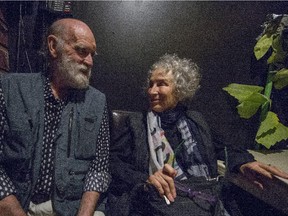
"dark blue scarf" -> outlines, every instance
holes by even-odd
[[[185,139],[186,140],[184,146],[181,141],[181,149],[182,159],[185,164],[184,166],[181,166],[186,175],[201,176],[210,177],[209,172],[207,167],[205,164],[197,146],[197,143],[202,141],[200,140],[196,140],[197,134],[199,134],[198,129],[195,123],[190,119],[186,115],[187,108],[181,104],[178,104],[174,109],[167,111],[162,112],[158,114],[161,120],[161,126],[165,131],[165,128],[171,128],[176,127],[181,134],[183,140],[184,139],[183,134],[189,134],[189,131],[191,135],[187,140],[187,136]],[[178,145],[174,148],[180,149]],[[173,153],[178,154],[177,151]],[[190,145],[190,150],[189,148]]]

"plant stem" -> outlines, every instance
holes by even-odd
[[[270,99],[273,86],[273,82],[272,79],[273,75],[271,65],[269,65],[267,76],[266,85],[265,84],[264,95],[269,99]],[[261,122],[265,120],[266,117],[268,112],[270,109],[271,108],[270,103],[265,103],[261,106],[260,121],[259,128],[261,123]],[[262,146],[260,146],[257,142],[256,144],[256,149],[260,150]]]
[[[271,70],[268,70],[267,80],[266,83],[264,91],[264,95],[269,99],[270,99],[273,85],[272,79],[273,75],[271,72]],[[270,103],[264,103],[261,108],[260,122],[261,122],[265,119],[267,114],[270,109]]]

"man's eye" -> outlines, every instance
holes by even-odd
[[[81,54],[85,54],[86,52],[86,50],[81,48],[77,50],[79,51],[78,52]]]
[[[87,51],[85,48],[77,47],[74,49],[76,50],[78,54],[83,55],[87,55],[88,52]]]

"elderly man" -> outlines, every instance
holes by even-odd
[[[93,56],[96,50],[96,42],[92,32],[86,24],[76,19],[67,18],[58,20],[52,24],[48,31],[47,44],[49,59],[48,69],[44,73],[24,74],[8,74],[1,77],[0,90],[0,215],[10,216],[35,215],[64,215],[68,216],[77,215],[93,215],[100,195],[107,190],[110,180],[108,165],[110,134],[109,130],[107,108],[105,95],[88,85],[93,63]]]

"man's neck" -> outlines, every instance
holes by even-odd
[[[57,99],[63,100],[67,95],[68,94],[68,90],[66,88],[62,88],[56,83],[52,81],[51,82],[50,84],[53,96]]]

